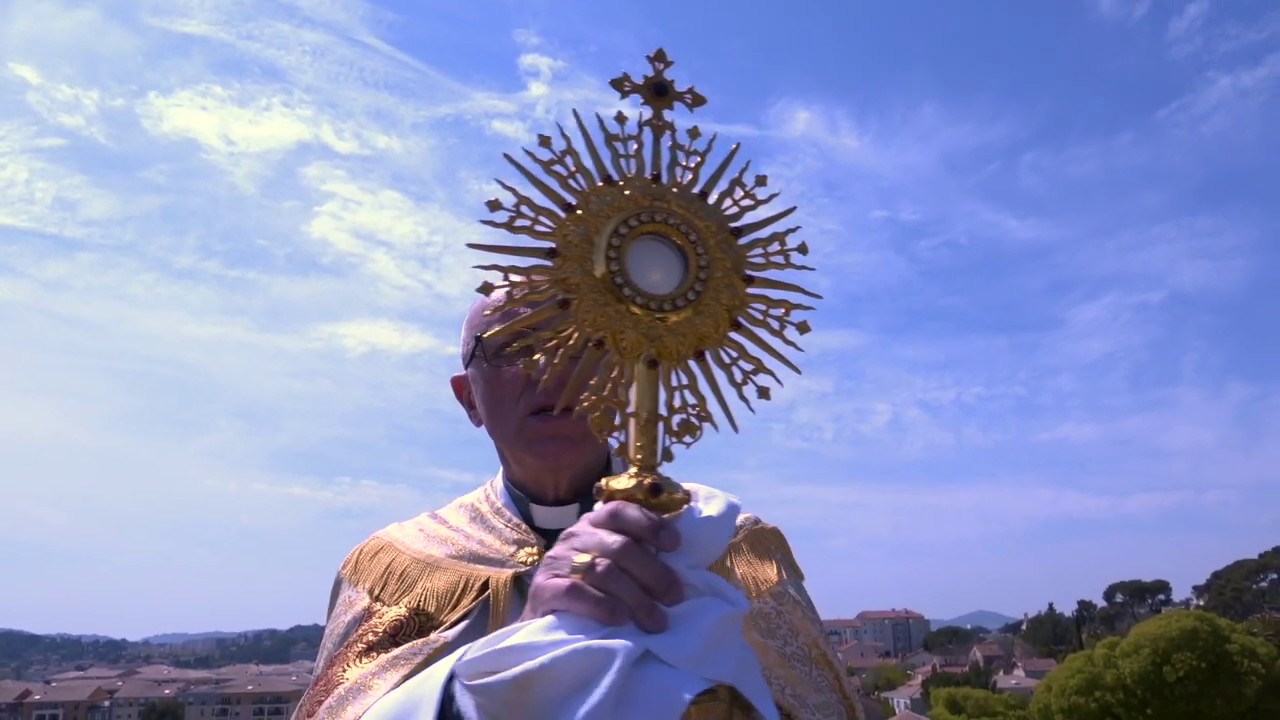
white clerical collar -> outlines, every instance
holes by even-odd
[[[576,523],[580,516],[589,510],[594,501],[590,497],[580,502],[557,506],[540,505],[533,503],[506,480],[504,470],[499,468],[497,479],[502,501],[505,507],[536,530],[543,530],[556,532],[566,529]],[[625,469],[626,463],[610,452],[609,468],[611,473],[619,473]]]
[[[572,526],[585,511],[583,501],[565,505],[553,506],[536,504],[531,501],[505,479],[505,473],[500,469],[498,475],[498,483],[503,503],[507,508],[536,530],[551,531],[557,532]]]
[[[550,530],[563,530],[576,523],[581,513],[581,505],[577,503],[559,506],[546,506],[528,502],[528,511],[535,527]]]

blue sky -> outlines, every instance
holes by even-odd
[[[253,628],[321,621],[331,579],[345,552],[375,529],[446,502],[496,469],[487,439],[467,424],[447,389],[460,317],[480,279],[463,244],[500,237],[479,224],[501,158],[577,108],[612,112],[619,104],[604,82],[662,45],[677,63],[672,74],[709,97],[696,122],[730,136],[799,210],[822,301],[801,368],[738,435],[711,435],[671,467],[676,478],[722,486],[789,534],[824,616],[905,605],[940,618],[983,607],[1012,614],[1098,595],[1112,579],[1166,577],[1182,595],[1214,569],[1280,539],[1280,288],[1280,170],[1280,14],[1270,2],[829,3],[820,11],[774,2],[433,2],[429,11],[337,0],[94,2],[15,0],[0,6],[0,361],[4,574],[0,626],[136,637],[161,631]]]

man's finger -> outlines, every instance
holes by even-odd
[[[597,568],[603,563],[610,563],[614,568],[628,576],[646,598],[670,605],[674,605],[682,600],[680,580],[672,568],[656,554],[628,536],[604,530],[598,530],[594,533],[584,534],[579,542],[585,545],[582,549],[597,556],[594,562]],[[629,598],[623,597],[629,605],[634,604]]]
[[[616,501],[605,504],[601,509],[588,514],[583,519],[594,527],[624,535],[658,550],[668,552],[676,550],[679,546],[680,538],[679,533],[673,523],[634,503]]]
[[[617,626],[625,624],[631,617],[627,607],[621,600],[611,597],[588,583],[569,578],[549,578],[540,589],[545,597],[543,604],[543,614],[560,611],[591,619],[604,625]]]
[[[667,628],[666,615],[649,594],[626,572],[620,568],[616,562],[607,557],[599,556],[594,559],[590,567],[583,575],[583,581],[609,596],[623,601],[630,610],[630,616],[640,628],[649,632],[662,632]]]

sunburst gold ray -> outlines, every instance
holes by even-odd
[[[735,329],[735,334],[747,341],[793,372],[800,374],[800,369],[791,361],[762,337],[746,325],[740,324]]]
[[[744,321],[770,334],[775,339],[798,351],[803,351],[800,345],[786,335],[788,328],[793,329],[799,335],[806,335],[810,330],[807,322],[792,320],[792,312],[813,310],[811,306],[801,304],[790,301],[752,293],[748,295],[752,301],[738,317]]]
[[[599,177],[598,182],[603,183],[613,180],[588,129],[579,112],[575,109],[572,114],[585,146]]]
[[[468,248],[480,251],[511,256],[543,260],[548,258],[547,249],[524,246],[515,246],[472,243],[466,243]],[[476,269],[488,269],[478,265]]]
[[[699,193],[705,197],[710,195],[714,190],[730,167],[742,145],[736,142],[730,149],[726,156],[714,170],[700,189]]]
[[[568,199],[561,195],[557,191],[518,161],[512,155],[504,153],[503,157],[532,185],[541,192],[544,197],[551,201],[555,205],[562,208],[569,203]]]
[[[530,297],[517,293],[509,293],[504,301],[493,308],[499,313],[509,308],[524,307],[527,303],[535,306],[526,313],[516,316],[504,323],[485,332],[483,337],[487,339],[491,338],[500,339],[517,330],[535,330],[531,339],[541,341],[545,339],[546,331],[537,332],[534,327],[539,323],[552,319],[556,314],[563,311],[556,304],[548,302],[538,304]]]
[[[704,353],[694,358],[694,364],[700,372],[716,400],[730,427],[735,433],[740,432],[737,423],[719,383],[714,369]]]
[[[605,356],[603,345],[597,347],[589,343],[583,337],[583,355],[570,375],[560,396],[557,400],[557,412],[573,404],[575,400],[581,396],[593,374],[602,366]]]
[[[598,114],[596,116],[606,147],[609,152],[617,178],[642,177],[644,172],[643,137],[639,132],[631,133],[626,129],[627,119],[626,115],[620,112],[615,115],[614,119],[619,128],[616,132],[609,129],[603,117]]]
[[[797,293],[813,299],[821,300],[822,296],[806,289],[801,286],[788,282],[760,276],[752,276],[752,287],[759,289],[763,289],[774,290]]]
[[[745,224],[739,227],[739,231],[743,237],[750,236],[784,219],[792,214],[797,208],[793,206],[763,219]]]
[[[495,272],[500,273],[506,276],[519,277],[530,277],[540,275],[552,268],[548,265],[529,265],[527,266],[492,264],[475,265],[473,269],[489,272]]]

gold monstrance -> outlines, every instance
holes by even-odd
[[[689,503],[689,494],[658,470],[673,459],[673,446],[692,446],[707,424],[718,429],[706,390],[733,431],[739,430],[726,398],[725,385],[753,412],[751,393],[762,402],[770,399],[769,380],[782,385],[761,355],[800,373],[773,343],[801,350],[787,333],[806,334],[811,326],[794,316],[813,307],[768,294],[781,291],[821,299],[802,287],[761,273],[812,270],[796,261],[809,252],[806,243],[791,244],[796,227],[765,232],[790,215],[796,207],[749,219],[778,196],[764,193],[767,175],[748,176],[750,161],[728,176],[740,147],[736,144],[706,173],[716,135],[704,142],[697,126],[688,127],[683,141],[668,114],[678,103],[693,111],[707,102],[693,87],[681,91],[665,73],[673,64],[661,48],[647,58],[653,72],[637,82],[627,72],[609,83],[624,99],[638,95],[649,110],[632,128],[621,110],[613,118],[615,130],[597,113],[601,142],[596,142],[579,112],[573,113],[582,146],[558,125],[559,143],[549,135],[538,136],[539,153],[523,151],[540,175],[507,153],[504,157],[538,193],[533,197],[499,180],[512,200],[490,199],[485,206],[504,218],[483,223],[539,242],[535,245],[467,244],[473,249],[526,260],[527,264],[488,264],[477,268],[501,274],[501,281],[481,284],[480,294],[506,290],[491,313],[522,305],[536,309],[490,331],[484,336],[532,351],[527,370],[546,364],[544,379],[569,377],[555,409],[586,413],[596,434],[612,440],[630,465],[626,473],[602,480],[595,490],[598,500],[629,500],[663,513],[675,512]]]

